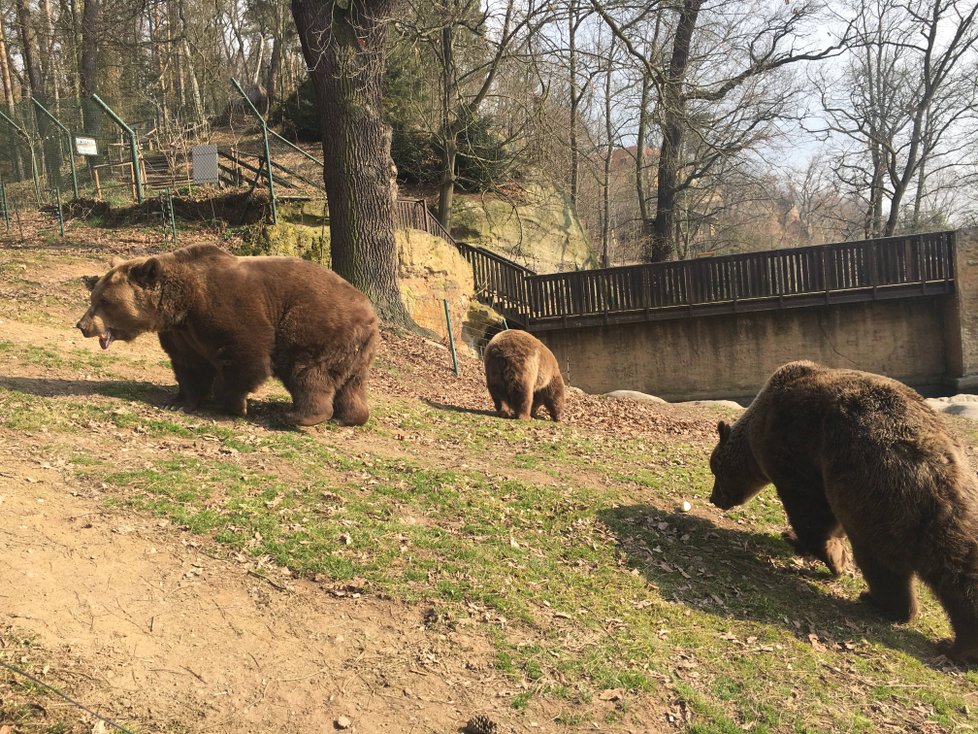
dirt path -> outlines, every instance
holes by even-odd
[[[375,599],[331,597],[318,586],[280,576],[269,581],[250,575],[245,566],[211,556],[197,538],[145,518],[104,512],[55,467],[45,468],[43,457],[25,458],[0,447],[2,525],[0,529],[0,590],[4,617],[17,629],[30,632],[54,658],[58,676],[77,698],[113,718],[148,731],[214,732],[329,731],[338,717],[349,716],[358,732],[453,732],[474,713],[484,712],[501,722],[508,718],[483,692],[493,687],[488,648],[480,639],[456,632],[428,632],[423,623],[423,609]],[[476,682],[481,694],[470,693]]]

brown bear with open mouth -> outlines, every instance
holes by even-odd
[[[838,575],[849,562],[843,539],[848,535],[856,561],[869,587],[861,598],[893,621],[907,622],[918,612],[913,576],[918,576],[931,588],[948,615],[956,637],[946,652],[960,662],[978,662],[978,485],[974,471],[940,418],[915,391],[890,378],[849,369],[829,369],[805,361],[788,363],[777,370],[734,426],[719,422],[719,441],[709,460],[715,482],[710,502],[724,510],[745,502],[773,483],[794,531],[788,538],[799,552],[820,558]]]
[[[378,319],[367,297],[329,269],[292,257],[235,257],[212,245],[194,245],[166,254],[129,260],[114,267],[103,276],[84,279],[91,290],[91,306],[76,325],[86,337],[98,337],[103,350],[117,340],[129,341],[146,332],[155,332],[171,361],[180,390],[171,405],[193,412],[210,393],[225,412],[243,417],[247,412],[247,396],[273,375],[280,379],[293,397],[293,409],[286,416],[290,423],[309,426],[333,419],[344,425],[362,425],[368,418],[366,387],[369,368],[379,342]]]
[[[539,339],[522,330],[510,329],[497,334],[489,341],[484,354],[484,363],[487,385],[498,416],[525,419],[535,416],[540,406],[544,406],[554,421],[560,421],[565,399],[565,387],[555,356]]]

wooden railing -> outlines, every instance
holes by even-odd
[[[427,208],[423,200],[398,200],[395,205],[396,226],[423,230],[454,244],[472,266],[478,298],[523,326],[543,329],[563,326],[667,318],[686,315],[768,309],[924,295],[953,293],[953,232],[942,232],[650,264],[540,275],[486,249],[454,240]]]
[[[937,294],[953,292],[953,249],[951,231],[918,235],[653,264],[529,277],[528,322],[646,314],[656,311],[660,317],[675,309],[719,312],[895,297],[912,293]]]
[[[414,229],[424,231],[435,236],[440,237],[452,245],[456,244],[454,239],[434,216],[430,213],[424,200],[396,199],[394,209],[395,228],[400,229]]]
[[[476,293],[481,300],[499,311],[508,318],[515,318],[523,324],[530,315],[530,301],[528,285],[534,273],[530,270],[483,248],[465,243],[456,243],[456,247],[472,266]]]

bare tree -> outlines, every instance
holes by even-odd
[[[685,192],[722,160],[767,140],[773,122],[788,114],[797,91],[777,73],[798,62],[819,60],[838,52],[845,38],[824,48],[806,42],[811,22],[820,10],[814,2],[771,10],[764,3],[754,3],[746,13],[743,3],[723,2],[705,9],[702,0],[684,0],[669,23],[672,39],[668,65],[664,67],[651,46],[644,49],[633,31],[651,25],[640,22],[654,13],[674,13],[673,9],[663,2],[650,4],[635,11],[627,4],[623,11],[602,0],[591,0],[593,6],[658,88],[656,116],[661,136],[657,177],[656,211],[651,226],[650,260],[657,261],[673,257],[679,236],[678,202]]]
[[[313,85],[323,131],[324,179],[329,204],[332,268],[371,298],[382,319],[393,324],[413,325],[400,296],[397,277],[397,257],[393,226],[392,163],[390,158],[391,128],[383,121],[381,92],[388,22],[399,3],[395,0],[292,0],[292,11]]]
[[[825,137],[836,141],[837,153],[833,167],[840,181],[853,192],[865,191],[865,236],[893,235],[902,221],[918,229],[930,178],[950,169],[961,169],[964,162],[958,151],[978,141],[974,126],[978,118],[978,90],[974,82],[976,67],[974,60],[978,37],[978,4],[961,0],[855,0],[846,8],[858,33],[858,41],[847,57],[841,73],[824,72],[815,78],[827,118],[823,126],[812,126]],[[907,194],[913,195],[912,213],[908,218],[902,211]],[[970,177],[960,176],[962,185]]]

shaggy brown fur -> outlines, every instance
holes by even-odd
[[[931,587],[950,617],[956,637],[947,652],[961,662],[978,662],[978,488],[973,470],[940,419],[913,390],[891,379],[853,370],[828,369],[809,362],[794,362],[777,369],[749,408],[732,427],[721,421],[718,427],[720,439],[709,461],[716,480],[710,502],[724,509],[746,502],[770,482],[774,484],[795,534],[791,538],[797,550],[820,558],[837,574],[847,565],[843,536],[848,534],[856,561],[870,589],[862,598],[894,621],[909,621],[918,610],[912,577],[916,574]]]
[[[155,332],[171,360],[180,390],[172,404],[190,411],[196,409],[211,392],[222,409],[233,415],[247,414],[247,396],[273,375],[281,379],[293,397],[293,408],[286,419],[300,425],[314,425],[332,418],[345,425],[362,425],[369,417],[365,388],[370,364],[379,342],[378,320],[367,297],[333,272],[301,259],[277,257],[235,257],[212,245],[194,245],[163,255],[126,261],[99,278],[85,279],[92,292],[90,307],[76,325],[86,337],[98,336],[103,350],[115,340],[128,341],[145,332]]]
[[[553,421],[559,421],[564,407],[564,385],[555,356],[540,340],[525,331],[517,330],[506,330],[493,337],[485,349],[484,362],[488,388],[498,414],[503,417],[515,417],[521,419],[535,417],[540,406],[545,406]]]

